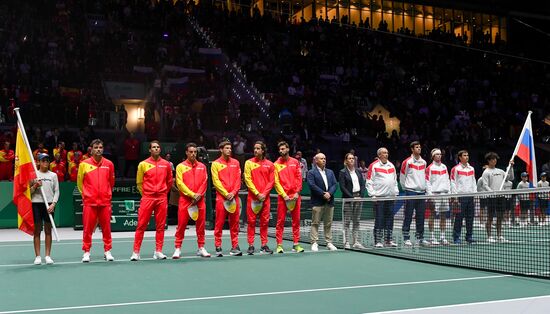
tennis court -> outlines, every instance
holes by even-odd
[[[32,266],[33,250],[31,241],[4,241],[0,243],[0,313],[36,313],[45,312],[90,313],[105,311],[124,313],[144,313],[173,311],[192,313],[279,313],[283,311],[290,313],[360,313],[418,309],[439,312],[458,312],[466,309],[470,312],[519,312],[540,313],[550,305],[550,281],[453,267],[442,266],[344,250],[330,252],[322,248],[318,252],[290,253],[291,242],[285,242],[286,254],[212,258],[207,259],[195,257],[196,244],[193,229],[188,230],[182,249],[184,259],[153,261],[148,254],[153,251],[154,240],[148,231],[142,249],[142,261],[129,262],[133,241],[133,233],[114,234],[112,251],[117,261],[110,263],[102,261],[102,246],[99,233],[95,233],[91,264],[81,264],[81,232],[63,229],[60,234],[64,240],[53,245],[54,265]],[[165,240],[165,253],[172,254],[173,236]],[[16,230],[0,230],[1,239],[7,239]],[[213,251],[212,234],[207,234],[207,250]],[[228,234],[223,243],[224,253],[230,249]],[[241,232],[241,249],[246,245],[245,236]],[[166,234],[174,234],[171,227]]]

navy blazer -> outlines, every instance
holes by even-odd
[[[327,182],[329,187],[330,188],[326,189],[325,184],[321,175],[316,165],[314,165],[311,170],[307,174],[307,181],[309,185],[311,192],[311,206],[322,206],[327,204],[334,205],[334,195],[337,189],[337,184],[338,184],[333,171],[325,167],[325,171],[327,178]],[[329,192],[331,196],[330,200],[327,201],[323,196],[324,192]]]
[[[345,167],[339,171],[339,183],[343,198],[353,198],[353,185],[351,176],[347,168]],[[365,185],[365,180],[359,170],[355,168],[355,172],[358,177],[360,188],[360,196],[364,198],[366,188]]]

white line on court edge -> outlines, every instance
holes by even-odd
[[[304,293],[347,290],[397,286],[417,285],[422,284],[441,283],[467,281],[475,280],[494,279],[499,278],[510,277],[513,275],[496,275],[492,276],[468,277],[462,278],[446,279],[423,281],[405,282],[378,284],[325,288],[279,291],[244,294],[226,295],[201,297],[174,299],[131,302],[75,306],[51,308],[4,311],[0,312],[0,314],[25,313],[57,311],[100,308],[117,307],[139,305],[173,303],[211,300],[228,299],[252,297]]]
[[[62,262],[57,262],[53,265],[63,265],[80,264],[103,263],[140,263],[137,261],[130,261],[128,257],[128,259],[123,259],[117,260],[110,262],[105,261],[100,257],[99,259],[86,263],[80,261]],[[0,264],[0,268],[30,267],[37,268],[42,265],[36,265],[29,263],[24,263],[22,264]],[[305,251],[301,253],[289,251],[284,253],[284,255],[295,254],[311,254],[328,253],[333,251],[327,250],[324,250],[316,252],[310,251]],[[179,259],[220,259],[214,255],[210,258],[205,258],[200,256],[192,255],[179,257]],[[145,261],[156,260],[151,258],[141,258],[140,261]],[[263,254],[257,253],[253,256],[268,256],[272,254]],[[240,258],[235,256],[224,255],[224,257],[235,258]],[[245,253],[243,253],[243,257],[249,256]],[[169,255],[167,260],[173,260]],[[43,265],[41,266],[52,267],[49,265]],[[273,255],[282,255],[280,254],[274,253]],[[337,252],[332,254],[339,254]],[[345,252],[342,249],[341,252]]]
[[[427,307],[413,308],[409,309],[395,310],[376,312],[366,312],[362,314],[381,314],[398,313],[402,313],[418,311],[433,310],[448,308],[472,306],[479,305],[494,304],[512,302],[524,301],[542,299],[550,298],[550,294],[545,296],[527,297],[509,299],[501,300],[485,301],[477,302],[465,303],[439,306]]]
[[[74,239],[76,240],[66,240],[58,243],[54,243],[53,246],[66,245],[82,245],[82,240]],[[32,244],[32,240],[25,243],[13,244],[0,244],[0,249],[6,247],[27,247]],[[112,243],[134,243],[134,240],[131,238],[126,238],[131,240],[127,240],[117,241],[113,239]],[[154,242],[155,240],[154,236],[152,237],[147,237],[143,239],[143,242]],[[196,235],[186,235],[184,239],[197,239]],[[205,236],[205,240],[213,240],[215,236]],[[97,238],[92,240],[102,244],[103,243],[101,238]],[[164,239],[172,240],[175,238],[172,236],[168,236]],[[223,239],[231,237],[229,235],[222,235]],[[237,237],[242,238],[246,237],[246,235],[240,235]],[[125,239],[123,238],[117,238],[120,239]]]

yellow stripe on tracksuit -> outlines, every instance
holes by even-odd
[[[196,193],[191,190],[183,181],[182,177],[184,173],[192,169],[192,168],[188,166],[183,164],[179,164],[176,168],[176,184],[178,188],[178,190],[186,196],[193,198],[195,197]]]
[[[219,171],[225,169],[227,166],[218,162],[214,161],[211,166],[212,178],[213,184],[217,191],[224,197],[226,197],[229,193],[225,188],[219,178]]]

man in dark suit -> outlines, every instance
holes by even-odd
[[[345,199],[362,198],[365,194],[365,180],[359,170],[355,166],[355,156],[351,153],[346,153],[344,162],[345,166],[339,173],[339,182],[342,193],[342,197]],[[350,249],[351,247],[348,241],[349,229],[350,221],[352,221],[353,231],[352,238],[353,247],[357,249],[366,249],[358,240],[360,216],[361,216],[362,202],[344,200],[344,221],[345,243],[345,248]]]
[[[318,251],[318,230],[321,219],[323,219],[324,225],[324,234],[328,249],[335,252],[337,249],[332,243],[332,232],[331,227],[333,218],[334,204],[334,194],[337,189],[337,182],[334,174],[332,170],[326,168],[326,156],[320,152],[314,156],[314,165],[307,175],[307,181],[310,187],[311,193],[312,215],[312,223],[310,236],[312,245],[311,250],[315,252]]]

